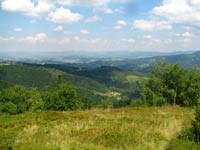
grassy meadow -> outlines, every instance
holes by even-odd
[[[70,111],[66,112],[52,111],[43,111],[35,113],[26,113],[14,116],[0,115],[0,150],[117,150],[121,150],[125,149],[130,150],[165,150],[169,142],[179,135],[183,128],[189,127],[194,116],[194,112],[192,108],[172,107],[137,107],[133,108],[109,109],[96,109],[84,111]]]

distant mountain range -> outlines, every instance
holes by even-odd
[[[195,67],[195,66],[200,67],[200,51],[189,54],[183,54],[164,56],[158,56],[145,58],[133,59],[114,60],[106,60],[108,61],[102,60],[86,63],[82,63],[70,64],[66,64],[68,65],[80,67],[93,68],[99,67],[102,66],[108,66],[117,67],[121,69],[126,70],[136,71],[142,73],[149,73],[152,69],[153,66],[159,62],[164,61],[171,63],[178,63],[184,67],[186,68],[190,68]]]
[[[40,57],[30,56],[33,58],[20,57],[12,58],[2,57],[1,55],[0,61],[10,61],[23,62],[33,64],[55,64],[63,66],[68,66],[80,68],[95,68],[103,66],[107,66],[116,67],[123,70],[135,71],[137,72],[146,74],[149,73],[154,65],[161,61],[165,61],[171,63],[180,63],[183,67],[190,68],[194,67],[195,66],[200,67],[200,51],[194,52],[189,51],[187,52],[175,52],[171,53],[145,52],[130,52],[126,53],[118,52],[114,53],[108,52],[106,57],[102,55],[106,55],[102,52],[99,56],[93,57],[93,54],[91,54],[86,57],[83,57],[81,53],[79,56],[65,56],[64,52],[61,58],[61,53],[55,53],[55,56],[50,57],[50,53],[49,56],[44,56],[43,53]],[[121,57],[115,57],[120,55],[121,53]],[[88,54],[86,52],[85,56]]]
[[[167,52],[143,52],[121,51],[116,51],[98,52],[84,51],[81,51],[77,52],[36,52],[5,52],[7,53],[0,52],[0,61],[13,61],[29,63],[46,64],[53,64],[74,63],[88,63],[98,61],[108,61],[112,60],[113,61],[117,60],[136,59],[153,57],[160,56],[167,56],[185,54],[190,54],[194,52],[195,51],[187,51]]]

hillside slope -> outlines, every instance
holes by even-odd
[[[37,87],[40,89],[44,88],[45,86],[54,84],[56,82],[58,74],[63,76],[63,81],[66,82],[70,82],[74,85],[81,97],[92,98],[90,99],[97,98],[99,97],[95,96],[94,92],[98,91],[99,92],[105,92],[108,90],[106,86],[96,81],[86,77],[83,77],[74,75],[52,68],[47,68],[40,66],[35,65],[19,64],[12,64],[3,66],[5,65],[0,66],[0,88],[3,88],[11,86],[18,84],[18,85],[22,85],[28,87]]]
[[[140,97],[141,83],[144,80],[146,80],[146,77],[136,73],[119,69],[115,67],[101,67],[92,69],[86,68],[81,68],[73,67],[62,65],[43,65],[29,64],[13,63],[9,63],[5,65],[0,65],[0,89],[12,86],[17,84],[22,85],[28,87],[37,87],[41,89],[48,85],[52,85],[56,82],[58,75],[62,75],[64,82],[70,82],[74,85],[77,90],[80,97],[84,99],[85,98],[98,102],[104,97],[108,97],[114,99],[125,99],[130,98],[128,99],[136,98]]]
[[[16,150],[67,150],[71,149],[76,150],[82,149],[83,150],[113,150],[117,149],[138,150],[164,150],[169,142],[178,135],[183,127],[189,126],[193,117],[193,110],[189,108],[171,107],[142,107],[140,108],[133,108],[113,109],[105,110],[97,109],[86,111],[60,112],[47,111],[47,112],[30,113],[14,116],[0,116],[0,149],[5,150],[9,149]]]

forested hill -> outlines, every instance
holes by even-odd
[[[161,61],[165,61],[169,63],[180,63],[182,67],[191,68],[195,66],[196,66],[200,67],[200,51],[199,51],[191,54],[169,55],[171,56],[160,56],[147,58],[133,59],[118,60],[104,61],[96,61],[88,63],[80,64],[73,64],[74,65],[72,66],[85,67],[90,68],[94,68],[102,66],[112,66],[117,67],[124,70],[130,70],[135,71],[146,74],[150,72],[155,64],[156,64]],[[71,63],[67,65],[72,65]]]
[[[103,97],[110,97],[119,98],[124,97],[131,98],[135,98],[140,96],[140,86],[141,81],[146,79],[146,77],[129,71],[125,71],[117,68],[111,67],[103,67],[92,69],[71,67],[67,66],[57,65],[38,65],[32,64],[10,63],[1,63],[0,68],[0,89],[13,86],[14,85],[22,85],[26,87],[36,87],[40,89],[44,88],[48,85],[52,86],[56,82],[58,75],[62,75],[63,82],[69,82],[73,84],[81,97],[93,100],[99,100]],[[116,97],[112,95],[118,95]]]
[[[13,86],[14,85],[22,85],[26,87],[36,87],[40,89],[42,89],[46,87],[44,86],[52,85],[56,82],[58,75],[62,75],[63,81],[64,82],[69,82],[73,84],[77,90],[80,95],[84,98],[84,97],[97,98],[94,94],[94,91],[103,92],[107,91],[108,89],[106,86],[91,79],[84,77],[73,75],[54,68],[46,68],[42,66],[36,65],[31,65],[17,63],[15,64],[11,64],[1,65],[0,68],[0,88],[4,88]]]

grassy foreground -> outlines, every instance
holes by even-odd
[[[14,116],[0,116],[0,150],[117,150],[125,149],[130,150],[164,150],[169,142],[179,134],[182,128],[190,126],[191,121],[193,117],[193,110],[189,108],[171,107],[142,107],[140,108],[134,108],[112,109],[107,110],[97,109],[86,111],[62,112],[47,111],[35,113],[30,113]]]

